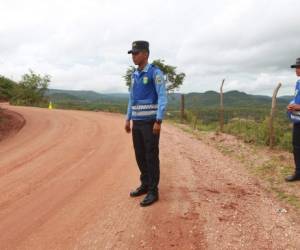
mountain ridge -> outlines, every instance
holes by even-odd
[[[86,102],[94,102],[117,103],[127,103],[128,98],[129,94],[125,93],[113,93],[107,94],[99,93],[95,91],[85,90],[71,90],[49,89],[46,93],[46,95],[50,100],[55,101],[70,101],[79,102],[77,101]],[[231,90],[224,93],[224,105],[232,107],[247,107],[252,106],[256,107],[261,106],[271,105],[272,97],[261,95],[256,95],[248,94],[244,92],[235,90]],[[215,91],[207,91],[202,93],[198,92],[193,92],[185,94],[185,102],[187,109],[194,106],[211,107],[215,107],[219,106],[219,93]],[[181,93],[169,93],[168,96],[169,104],[171,107],[178,108],[180,104]],[[294,96],[285,96],[281,97],[277,97],[277,101],[278,105],[287,105]]]

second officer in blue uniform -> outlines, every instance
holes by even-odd
[[[293,147],[293,151],[295,166],[295,170],[294,174],[286,177],[286,181],[291,182],[296,181],[300,181],[300,79],[298,79],[296,83],[295,90],[295,94],[293,99],[287,108],[289,117],[293,123],[292,143]],[[300,77],[300,58],[297,58],[295,64],[291,65],[291,68],[295,68],[295,70],[297,77]]]
[[[132,120],[132,136],[136,159],[140,172],[140,177],[141,185],[135,190],[129,193],[131,197],[136,197],[145,194],[147,194],[140,204],[142,206],[147,206],[157,201],[159,197],[158,188],[160,173],[159,150],[159,140],[162,121],[165,113],[167,102],[167,97],[164,77],[162,71],[154,65],[148,63],[149,53],[149,43],[146,41],[136,41],[132,43],[132,49],[127,53],[132,54],[132,59],[137,68],[133,73],[131,79],[131,86],[125,128],[128,133],[131,131],[131,126],[130,121]]]

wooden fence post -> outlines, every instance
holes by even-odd
[[[223,96],[223,87],[225,80],[224,78],[222,81],[222,83],[220,89],[220,132],[223,132],[224,122],[224,111]]]
[[[197,116],[194,117],[193,125],[193,129],[196,130],[197,126],[197,119],[198,121]]]
[[[181,111],[180,120],[182,124],[184,120],[184,111],[185,107],[184,98],[184,94],[181,94]]]
[[[274,90],[272,98],[272,103],[270,115],[269,130],[269,145],[270,149],[272,149],[274,145],[275,138],[274,133],[274,128],[273,123],[275,114],[276,100],[277,94],[282,84],[280,83],[279,82],[277,86]]]

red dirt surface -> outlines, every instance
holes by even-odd
[[[245,170],[239,163],[222,154],[213,147],[203,143],[192,136],[168,124],[163,124],[160,147],[161,169],[160,201],[149,207],[143,208],[139,206],[141,198],[129,198],[129,191],[140,183],[130,135],[124,132],[124,116],[117,114],[18,107],[3,105],[8,109],[21,114],[26,120],[25,126],[16,134],[2,141],[0,147],[0,249],[300,249],[299,225],[293,222],[289,212],[285,213],[280,204],[259,185]]]

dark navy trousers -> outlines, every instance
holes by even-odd
[[[133,123],[132,134],[135,153],[136,159],[140,172],[140,177],[141,185],[147,188],[151,192],[158,192],[158,187],[160,176],[159,148],[159,135],[153,134],[153,127],[155,120],[148,121],[144,121],[134,120]]]
[[[295,170],[296,175],[299,175],[300,177],[300,123],[298,123],[293,125],[293,137],[292,135],[293,150],[295,165],[296,169]]]

